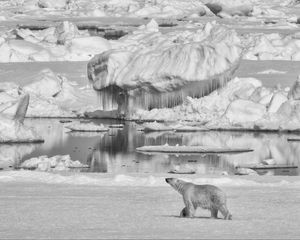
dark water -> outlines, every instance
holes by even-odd
[[[2,160],[2,168],[10,166],[15,167],[28,158],[44,155],[52,156],[69,154],[72,160],[78,160],[90,167],[81,171],[109,173],[165,173],[175,169],[181,171],[194,171],[198,174],[221,174],[226,171],[230,175],[235,173],[235,167],[247,164],[257,164],[266,159],[274,159],[277,164],[284,164],[292,166],[299,166],[300,146],[300,142],[288,142],[287,137],[296,137],[300,138],[300,136],[271,133],[235,132],[219,132],[215,131],[205,132],[182,133],[170,132],[159,132],[145,133],[139,130],[141,128],[138,124],[131,122],[126,122],[123,129],[110,129],[109,132],[99,133],[67,132],[68,131],[64,126],[69,123],[60,123],[58,119],[27,119],[25,124],[34,126],[45,139],[45,143],[41,144],[32,144],[0,145],[0,153]],[[143,154],[135,151],[136,148],[145,145],[160,145],[166,143],[173,145],[206,145],[219,147],[252,148],[253,152],[237,154],[213,154],[191,155]],[[270,170],[261,170],[258,174],[265,175],[299,175],[298,168]],[[93,122],[108,124],[116,124],[121,122],[111,120],[107,121],[95,121]],[[81,120],[71,120],[78,123]]]

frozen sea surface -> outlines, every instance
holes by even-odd
[[[81,85],[85,85],[88,83],[87,72],[87,61],[81,61],[79,62],[38,62],[4,63],[0,63],[0,82],[12,81],[22,86],[31,82],[33,74],[37,74],[45,68],[50,68],[53,72],[64,75],[71,81],[75,81]],[[269,60],[261,61],[241,60],[240,65],[233,76],[242,77],[253,77],[261,80],[265,86],[270,87],[276,86],[277,84],[281,84],[282,88],[286,86],[291,87],[299,74],[299,61],[279,61],[281,60],[273,61]],[[264,71],[272,69],[276,70],[267,74],[260,74]],[[279,74],[274,71],[285,72]]]

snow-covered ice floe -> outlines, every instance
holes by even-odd
[[[51,17],[54,13],[56,16],[67,17],[123,17],[140,18],[145,17],[168,18],[192,18],[204,16],[212,16],[216,15],[221,17],[242,16],[248,16],[252,11],[252,4],[247,1],[239,1],[233,0],[229,1],[219,0],[205,0],[201,1],[195,0],[152,0],[148,1],[142,0],[91,0],[58,0],[54,1],[50,0],[3,0],[1,12],[0,12],[4,19],[17,19],[21,16],[25,17],[32,16],[36,17],[45,16]],[[16,16],[13,15],[14,12]]]
[[[155,122],[146,123],[142,124],[144,133],[145,132],[160,131],[167,131],[186,132],[190,132],[203,131],[210,130],[206,128],[207,127],[196,125],[198,124],[189,124],[184,122],[182,123],[161,123],[154,121]]]
[[[37,74],[33,75],[30,83],[24,86],[20,86],[16,84],[5,82],[0,82],[0,104],[7,106],[2,112],[8,115],[14,115],[17,106],[12,104],[19,98],[19,92],[29,94],[31,100],[29,103],[28,110],[26,116],[27,117],[82,117],[86,111],[92,112],[99,109],[99,105],[97,101],[97,95],[93,89],[89,86],[79,86],[76,82],[72,82],[63,76],[55,73],[49,69],[44,69]]]
[[[180,154],[191,154],[212,153],[237,153],[250,152],[254,150],[247,148],[229,148],[223,147],[203,146],[178,146],[180,145],[173,146],[166,144],[164,145],[152,145],[144,146],[136,148],[136,150],[140,152],[153,153],[159,153]]]
[[[295,0],[273,1],[275,0],[257,0],[253,1],[245,0],[125,0],[55,0],[2,0],[0,12],[1,20],[19,19],[31,17],[46,17],[50,18],[54,16],[59,17],[123,17],[140,18],[144,17],[161,18],[178,18],[189,19],[198,18],[204,16],[217,16],[223,18],[241,17],[258,18],[279,18],[283,19],[293,17],[295,14],[289,12],[292,7],[300,4]]]
[[[29,103],[29,93],[16,100],[19,102],[17,105],[15,100],[8,99],[11,101],[0,104],[1,111],[0,120],[0,143],[31,143],[42,142],[44,141],[34,129],[23,124]],[[16,108],[14,112],[14,116],[12,117],[4,114],[5,110],[11,106],[15,106]],[[0,93],[1,97],[8,97],[1,93]]]
[[[67,128],[71,130],[71,131],[88,132],[104,132],[109,131],[109,128],[104,126],[103,124],[98,125],[94,123],[75,123],[65,126]]]
[[[81,174],[62,175],[58,173],[53,173],[38,171],[18,170],[20,171],[2,171],[0,174],[0,183],[14,182],[29,183],[61,184],[77,185],[106,186],[131,186],[136,187],[140,186],[147,187],[168,187],[165,182],[165,176],[162,177],[158,176],[147,176],[143,177],[126,175],[104,176],[99,174],[95,175],[89,174],[90,175]],[[261,182],[259,179],[246,179],[239,177],[220,177],[216,178],[210,177],[194,178],[182,177],[183,180],[193,182],[197,184],[211,184],[219,186],[246,187],[298,187],[300,186],[300,181],[296,179],[290,180],[281,180]]]
[[[49,61],[78,61],[89,60],[95,55],[107,50],[111,49],[111,44],[104,38],[97,36],[91,36],[85,31],[79,31],[76,25],[71,22],[65,21],[54,27],[47,28],[47,29],[34,31],[29,29],[18,28],[0,35],[0,52],[1,50],[0,62],[29,62],[36,61],[40,62]]]
[[[262,71],[256,73],[259,74],[286,74],[286,72],[285,71],[281,71],[273,69],[269,69]]]
[[[200,99],[187,97],[183,104],[172,108],[154,109],[149,111],[141,110],[137,110],[133,118],[138,119],[164,120],[167,121],[187,121],[200,122],[206,129],[241,130],[262,130],[285,131],[300,131],[300,117],[297,110],[300,106],[299,88],[300,77],[291,88],[280,89],[280,87],[272,88],[264,87],[258,79],[250,78],[234,78],[225,86]]]
[[[244,35],[243,38],[245,39],[244,46],[247,49],[244,54],[243,58],[249,60],[285,60],[300,61],[300,35],[297,31],[296,33],[287,35],[276,33],[269,34],[259,33],[254,33]]]
[[[72,160],[71,159],[70,155],[57,155],[55,156],[49,157],[45,156],[35,157],[24,161],[20,166],[20,168],[25,169],[43,171],[68,171],[72,168],[85,168],[89,166],[81,163],[77,160],[76,161]]]
[[[149,107],[163,107],[174,106],[180,103],[187,96],[201,96],[210,92],[214,89],[225,84],[238,65],[242,52],[242,48],[240,40],[235,31],[213,22],[205,24],[196,31],[174,31],[162,34],[159,30],[158,25],[153,19],[146,25],[142,26],[131,34],[123,37],[113,45],[113,49],[97,55],[88,62],[88,76],[95,89],[99,90],[99,95],[102,99],[104,109],[110,110],[112,106],[120,105],[124,112],[140,107],[147,109]]]
[[[91,64],[100,65],[109,59],[122,68],[126,65],[122,61],[137,65],[137,63],[140,69],[143,65],[137,61],[144,60],[153,67],[160,71],[158,75],[162,74],[165,67],[168,74],[171,67],[175,65],[177,60],[171,60],[175,54],[179,54],[183,57],[179,59],[185,63],[190,62],[192,58],[215,58],[214,62],[218,62],[218,71],[209,69],[211,73],[203,73],[200,77],[211,76],[223,71],[237,59],[236,55],[240,54],[235,48],[231,49],[230,47],[242,47],[244,50],[243,58],[250,60],[299,60],[299,33],[284,34],[276,33],[258,33],[252,32],[245,34],[237,35],[235,31],[222,25],[222,27],[211,26],[213,22],[208,23],[209,26],[204,27],[199,23],[189,23],[192,30],[184,30],[170,29],[168,33],[162,34],[157,22],[153,19],[146,25],[139,26],[135,31],[128,31],[128,35],[124,36],[117,40],[108,40],[99,36],[93,36],[86,30],[78,30],[76,22],[64,21],[42,30],[31,30],[27,28],[17,28],[4,32],[0,32],[0,49],[1,51],[0,62],[34,62],[57,61],[87,61],[91,59],[96,55],[111,51],[114,53],[108,53],[97,60],[94,59]],[[203,51],[202,56],[196,53],[200,51],[196,44],[207,45],[208,42],[213,49]],[[190,78],[199,77],[199,73],[195,72],[186,73]],[[122,69],[114,74],[129,74],[130,69],[126,70]],[[219,60],[228,57],[229,61],[227,65],[221,64]],[[138,75],[140,77],[145,77],[149,79],[149,70]],[[183,67],[178,64],[174,66],[180,67],[176,74],[182,75]],[[220,46],[220,41],[226,41],[227,48]],[[113,75],[116,70],[115,68],[107,70]],[[157,63],[151,62],[161,58],[163,59]],[[172,51],[171,56],[166,56],[168,51]],[[193,55],[189,59],[187,56],[187,52]],[[242,40],[241,43],[237,42],[237,36]],[[221,29],[229,31],[228,33],[222,33]],[[186,70],[193,71],[193,65]],[[168,58],[171,62],[166,65]],[[136,61],[131,61],[134,56]],[[158,63],[163,64],[160,68]],[[158,51],[166,52],[160,54]],[[298,28],[296,24],[293,28]],[[211,63],[207,63],[211,68]],[[180,46],[183,50],[179,51]],[[218,58],[214,57],[217,54]]]
[[[192,30],[184,30],[172,29],[163,35],[157,23],[153,18],[148,24],[137,27],[135,31],[128,31],[128,35],[116,40],[108,40],[99,36],[93,36],[86,30],[78,30],[77,25],[69,21],[64,21],[42,30],[31,30],[27,28],[17,28],[4,32],[0,32],[0,62],[34,62],[57,61],[87,61],[100,54],[105,54],[92,60],[90,66],[91,78],[94,82],[100,80],[93,77],[94,68],[101,70],[101,74],[97,73],[98,78],[107,78],[108,84],[115,83],[118,87],[125,74],[128,78],[133,78],[135,73],[144,82],[150,79],[151,73],[158,71],[156,77],[162,78],[164,71],[174,82],[174,78],[183,76],[183,70],[187,71],[183,78],[187,81],[210,78],[233,67],[241,53],[241,48],[244,52],[243,58],[250,60],[292,60],[296,61],[300,60],[299,47],[299,33],[284,34],[276,33],[250,33],[238,35],[234,30],[213,22],[207,23],[204,28],[200,23],[189,23]],[[128,79],[123,85],[130,88],[137,79]],[[187,65],[191,60],[204,60],[193,64]],[[140,72],[146,64],[150,64],[147,71]],[[97,89],[105,86],[99,83],[94,85]],[[172,76],[169,71],[172,67],[176,70]],[[100,68],[107,65],[112,66],[105,70]],[[194,68],[200,66],[201,71],[197,72]],[[204,61],[205,58],[212,58],[212,61]],[[212,69],[213,63],[217,64],[216,69]],[[118,64],[118,69],[110,64]],[[179,60],[183,62],[182,66],[178,64]],[[162,90],[158,87],[156,82],[155,89]],[[129,64],[129,69],[125,69],[126,64]],[[177,60],[174,56],[182,56]],[[228,59],[228,63],[224,63],[224,59]],[[106,71],[109,76],[103,76]],[[139,69],[132,72],[134,67]],[[143,60],[145,63],[138,62]]]
[[[119,129],[124,127],[124,124],[111,124],[107,126],[110,128],[115,128]]]

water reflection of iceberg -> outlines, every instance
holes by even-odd
[[[0,147],[0,168],[5,169],[12,168],[18,166],[24,156],[31,153],[42,144],[1,144]]]
[[[131,172],[167,172],[173,169],[191,169],[195,170],[197,174],[220,174],[225,171],[229,173],[233,174],[236,166],[246,164],[260,164],[264,160],[273,158],[276,164],[299,165],[298,155],[300,154],[300,143],[288,143],[286,135],[282,135],[266,133],[242,132],[219,132],[215,131],[197,132],[190,133],[184,132],[180,133],[174,132],[145,133],[137,131],[135,127],[130,124],[126,126],[125,131],[117,131],[114,137],[106,135],[95,145],[93,153],[88,157],[91,167],[90,171],[118,173]],[[255,150],[253,152],[238,154],[207,154],[180,156],[163,154],[147,155],[135,152],[135,148],[144,145],[162,145],[166,143],[173,145],[177,144],[189,146],[198,145],[205,145],[218,147],[241,148],[250,148]],[[268,171],[268,174],[278,174],[278,171]]]
[[[214,173],[224,171],[233,172],[236,166],[246,164],[260,164],[267,159],[273,159],[276,164],[294,165],[299,166],[299,161],[298,156],[300,152],[300,144],[287,142],[287,136],[283,135],[268,133],[242,132],[228,132],[206,131],[208,132],[186,133],[174,133],[145,134],[145,141],[146,145],[165,144],[166,142],[171,145],[177,144],[190,146],[195,145],[202,145],[218,147],[250,148],[255,150],[253,152],[231,155],[233,154],[210,155],[194,157],[190,162],[194,159],[195,163],[186,163],[187,157],[185,157],[185,161],[182,156],[179,161],[175,160],[173,165],[180,164],[191,169],[193,166],[197,173]],[[268,170],[267,174],[283,174],[276,170]]]
[[[236,166],[246,164],[258,164],[267,159],[273,159],[276,164],[294,165],[299,166],[300,142],[289,142],[285,139],[297,136],[293,134],[261,133],[249,132],[222,132],[216,131],[194,132],[156,132],[146,133],[138,131],[138,127],[135,123],[127,122],[123,129],[110,129],[109,133],[96,133],[65,133],[63,125],[56,120],[27,120],[27,123],[34,125],[45,139],[45,143],[35,149],[36,144],[31,150],[25,150],[13,149],[6,153],[2,159],[20,159],[28,153],[31,157],[36,157],[42,155],[70,154],[73,159],[78,159],[84,164],[89,164],[90,168],[83,171],[117,173],[166,173],[173,169],[191,169],[195,170],[197,174],[220,174],[225,171],[232,175]],[[232,155],[230,154],[206,154],[190,156],[180,156],[163,154],[155,155],[144,155],[135,151],[135,148],[146,145],[162,145],[167,143],[172,146],[177,144],[189,146],[198,145],[204,145],[220,147],[250,148],[255,150],[252,152]],[[278,171],[268,171],[267,174],[272,174],[279,175]],[[298,175],[298,170],[290,175]],[[16,147],[21,149],[21,144]],[[283,173],[288,176],[291,173]],[[24,153],[17,157],[20,152]],[[25,145],[26,148],[31,145]]]
[[[187,133],[160,133],[157,136],[145,134],[147,145],[158,144],[163,144],[167,142],[171,145],[177,143],[180,145],[193,146],[200,145],[216,147],[243,148],[250,148],[255,150],[252,152],[234,155],[225,154],[220,157],[235,164],[249,163],[257,164],[266,159],[274,159],[276,164],[298,164],[299,162],[297,154],[300,150],[300,144],[296,143],[290,143],[286,140],[287,136],[283,135],[273,134],[246,132],[228,132],[206,131],[207,132]]]
[[[90,167],[90,171],[93,172],[98,172],[105,173],[109,172],[109,167],[110,163],[109,158],[107,153],[100,152],[97,148],[97,150],[93,150],[93,151],[87,158],[87,163]]]
[[[64,131],[63,124],[61,124],[58,120],[54,119],[44,119],[46,118],[40,119],[35,119],[27,118],[29,119],[25,119],[25,123],[29,126],[34,126],[34,127],[39,134],[45,139],[45,144],[41,145],[44,151],[49,151],[57,145],[60,144],[60,145],[66,142],[68,138],[67,134]]]
[[[234,147],[247,147],[255,150],[252,152],[239,154],[237,155],[223,155],[219,158],[235,166],[237,165],[250,164],[260,164],[263,160],[270,159],[274,159],[275,164],[299,165],[299,161],[297,155],[292,153],[300,150],[300,145],[292,145],[286,140],[286,136],[283,135],[273,134],[255,133],[227,132],[204,132],[206,133],[201,133],[201,137],[196,137],[192,138],[188,136],[184,141],[191,145],[197,145],[206,144],[215,146]]]

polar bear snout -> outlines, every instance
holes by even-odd
[[[181,182],[179,179],[175,178],[165,178],[165,181],[172,186],[176,185]]]
[[[168,184],[171,180],[171,178],[165,178],[165,180]]]

